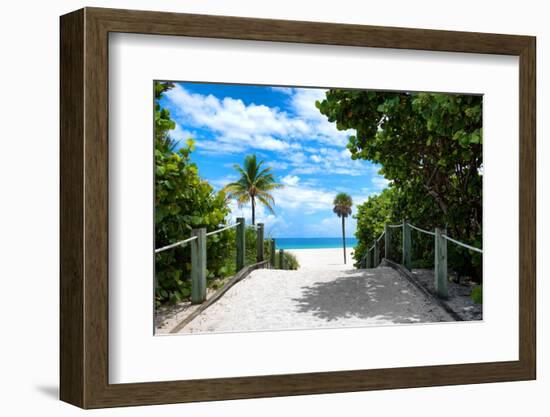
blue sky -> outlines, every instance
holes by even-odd
[[[295,88],[179,82],[161,98],[161,105],[169,110],[177,128],[170,134],[174,139],[184,141],[191,136],[195,141],[196,149],[191,158],[198,166],[200,176],[208,180],[217,190],[238,178],[232,164],[242,164],[246,155],[254,153],[272,168],[277,180],[286,186],[274,192],[275,214],[270,213],[261,206],[257,207],[256,222],[264,222],[269,237],[341,237],[341,222],[332,211],[332,202],[337,192],[345,192],[351,195],[355,206],[387,186],[387,181],[377,173],[380,168],[368,161],[352,160],[346,146],[348,138],[354,131],[339,131],[315,108],[315,101],[324,99],[326,90],[314,88]],[[231,201],[232,218],[243,216],[250,222],[250,206],[239,207]],[[346,234],[352,237],[356,227],[355,219],[347,218]]]

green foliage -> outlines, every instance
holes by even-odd
[[[471,299],[477,304],[482,304],[482,285],[476,285],[472,290],[471,295]]]
[[[254,228],[248,227],[245,230],[245,265],[249,265],[257,263],[257,232]],[[264,245],[264,256],[265,254],[265,243]]]
[[[345,217],[349,216],[352,212],[351,208],[353,204],[351,196],[345,193],[338,193],[333,202],[334,207],[333,212],[338,215],[338,217]]]
[[[174,144],[169,135],[169,131],[175,129],[175,122],[171,120],[169,111],[161,107],[158,101],[163,93],[173,88],[175,84],[166,82],[155,82],[154,85],[155,102],[154,107],[154,119],[155,123],[154,134],[156,144],[162,145],[164,150],[173,150]]]
[[[352,212],[352,208],[353,202],[351,196],[345,193],[341,192],[335,198],[333,202],[334,207],[333,212],[341,219],[342,229],[342,241],[344,252],[344,263],[346,262],[346,258],[345,231],[345,220]]]
[[[482,97],[470,95],[419,93],[401,93],[332,89],[326,93],[326,99],[316,104],[322,114],[326,115],[331,122],[336,122],[338,129],[355,129],[357,134],[349,138],[348,147],[354,159],[365,159],[381,165],[380,174],[390,181],[392,192],[390,205],[380,217],[369,207],[378,204],[386,205],[388,201],[372,201],[362,210],[358,206],[358,229],[357,236],[360,242],[356,257],[361,256],[364,249],[371,246],[374,231],[381,232],[379,218],[385,216],[394,222],[406,218],[414,224],[424,228],[445,227],[451,236],[467,243],[481,245],[482,230]],[[457,251],[453,258],[449,254],[449,264],[463,272],[481,280],[481,261],[468,251]]]
[[[251,201],[252,215],[252,224],[255,225],[255,207],[257,199],[263,205],[272,213],[274,213],[273,204],[274,206],[274,198],[269,192],[284,186],[277,182],[272,172],[270,167],[263,168],[264,161],[257,161],[256,154],[246,156],[242,167],[237,164],[234,165],[234,169],[239,173],[240,177],[238,180],[227,185],[224,190],[228,195],[228,197],[236,199],[239,207]]]
[[[299,263],[297,259],[294,254],[285,251],[283,255],[284,264],[285,266],[285,270],[297,270],[299,267]],[[281,252],[277,251],[275,257],[275,264],[278,269],[280,254],[280,253]]]
[[[191,229],[205,227],[209,231],[216,229],[225,223],[225,218],[230,212],[223,192],[215,193],[212,187],[199,177],[198,169],[190,160],[190,155],[194,148],[193,140],[189,139],[186,144],[176,151],[168,133],[174,126],[166,109],[161,109],[157,100],[155,105],[155,247],[158,248],[184,239],[190,236]],[[180,247],[156,254],[156,299],[158,303],[175,302],[185,299],[190,295],[190,285],[189,278],[191,266],[189,247]],[[224,232],[207,238],[208,264],[209,278],[229,274],[226,254],[235,239],[231,240],[231,233]],[[159,83],[155,83],[155,91],[157,99],[168,89],[166,85],[159,87]]]

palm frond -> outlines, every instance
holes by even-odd
[[[274,209],[272,205],[274,202],[273,198],[271,196],[267,195],[258,194],[256,197],[268,210],[271,214],[275,213]]]
[[[271,167],[264,167],[264,161],[258,161],[255,154],[251,154],[246,156],[242,165],[235,164],[234,167],[240,176],[239,180],[226,185],[223,189],[229,197],[236,199],[238,204],[242,205],[250,202],[252,198],[257,198],[259,202],[267,208],[272,213],[274,213],[274,206],[275,202],[274,197],[268,192],[273,190],[282,188],[283,184],[277,182]]]
[[[335,198],[333,202],[334,205],[333,212],[339,216],[337,217],[346,217],[352,214],[352,210],[351,208],[353,204],[352,197],[345,193],[339,193]]]

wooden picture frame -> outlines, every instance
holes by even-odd
[[[291,21],[92,8],[86,8],[62,16],[60,21],[61,39],[61,100],[60,235],[60,400],[85,408],[91,408],[327,393],[509,381],[530,380],[536,377],[535,283],[536,223],[535,131],[536,81],[536,42],[535,37]],[[519,116],[520,205],[519,210],[519,360],[515,361],[346,371],[122,384],[110,384],[108,377],[108,197],[108,36],[111,32],[336,45],[509,55],[518,56],[520,69]]]

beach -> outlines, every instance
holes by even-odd
[[[381,325],[453,321],[452,317],[441,307],[432,303],[425,295],[393,269],[388,267],[365,270],[337,268],[325,260],[330,267],[318,268],[313,264],[299,270],[258,269],[228,290],[225,295],[182,329],[178,333],[229,332],[354,327]],[[337,250],[323,249],[324,253],[332,255]],[[300,252],[304,259],[309,259],[310,253]]]
[[[286,249],[285,251],[295,255],[300,265],[300,269],[313,270],[339,270],[354,269],[353,265],[355,261],[352,257],[353,248],[346,248],[346,264],[344,264],[343,257],[343,248],[322,248],[320,249]]]
[[[285,249],[297,257],[301,267],[297,270],[257,269],[230,288],[222,297],[178,331],[178,333],[225,332],[351,327],[378,325],[454,321],[441,306],[437,305],[404,277],[390,267],[379,267],[375,269],[354,269],[352,256],[353,248],[347,249],[347,264],[343,263],[343,248],[321,248],[317,249]],[[158,329],[155,334],[167,334],[174,323]]]

